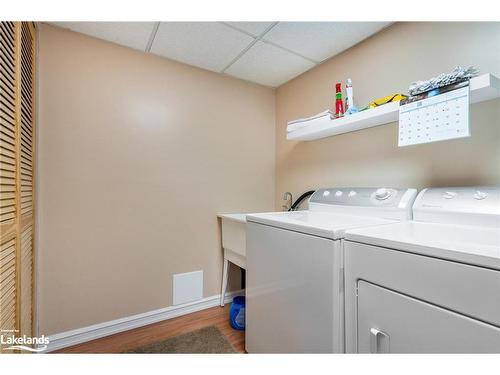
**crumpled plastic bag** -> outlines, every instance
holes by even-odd
[[[473,77],[478,75],[479,71],[472,66],[465,68],[457,66],[449,73],[443,73],[438,76],[425,81],[417,81],[412,83],[409,87],[409,94],[413,96],[438,88],[449,85],[455,83],[467,80]]]

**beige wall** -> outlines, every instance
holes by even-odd
[[[403,23],[394,25],[299,77],[280,87],[276,94],[276,208],[281,208],[283,191],[290,191],[295,195],[311,188],[335,186],[409,186],[413,187],[482,184],[500,184],[500,101],[496,100],[471,106],[472,138],[401,148],[397,148],[397,123],[309,142],[286,141],[286,124],[289,120],[315,114],[333,106],[335,82],[353,78],[354,100],[359,108],[375,98],[398,92],[406,92],[410,83],[415,80],[428,78],[450,70],[457,65],[467,66],[474,65],[483,73],[490,72],[500,77],[500,23]]]
[[[39,76],[38,174],[39,333],[51,334],[172,305],[172,274],[200,269],[205,271],[204,295],[209,296],[219,293],[221,265],[217,212],[255,211],[281,209],[283,192],[289,190],[296,195],[312,187],[349,185],[356,186],[385,185],[421,187],[433,185],[500,184],[499,100],[471,106],[472,138],[403,148],[397,148],[397,123],[310,142],[285,141],[286,121],[319,112],[333,105],[334,82],[353,78],[356,102],[360,107],[375,97],[406,90],[410,82],[450,70],[457,64],[477,66],[481,71],[500,75],[499,24],[396,24],[279,88],[275,94],[272,90],[45,25],[40,27]]]
[[[259,211],[272,209],[274,202],[274,149],[275,103],[273,90],[181,64],[46,25],[41,25],[39,39],[38,197],[39,333],[51,334],[172,305],[172,274],[204,269],[204,296],[219,294],[221,265],[217,212]]]

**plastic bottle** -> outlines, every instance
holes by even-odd
[[[353,101],[353,94],[352,81],[350,78],[347,80],[346,89],[345,112],[347,115],[358,112],[358,110]]]
[[[335,116],[336,118],[341,117],[344,115],[344,111],[343,104],[341,88],[341,83],[337,83],[336,86],[336,92],[335,111]]]
[[[245,296],[238,296],[234,298],[230,308],[230,323],[233,328],[237,330],[245,330]]]

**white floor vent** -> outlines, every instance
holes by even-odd
[[[199,270],[201,271],[196,271],[173,275],[173,305],[183,304],[185,303],[199,300],[203,298],[203,270]]]

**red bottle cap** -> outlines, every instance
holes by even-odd
[[[336,92],[341,92],[341,83],[336,83]]]

